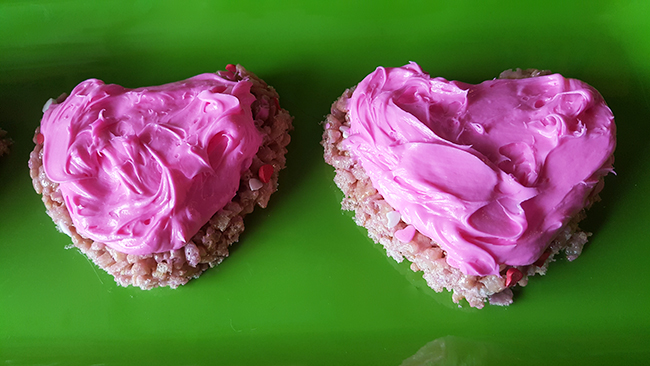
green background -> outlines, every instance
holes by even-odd
[[[340,1],[42,1],[0,1],[0,124],[15,142],[11,154],[0,159],[0,365],[91,365],[150,364],[173,365],[420,365],[492,364],[571,365],[647,364],[650,355],[649,214],[650,194],[650,1],[374,1],[370,2]],[[449,293],[435,294],[405,263],[395,264],[340,208],[341,195],[332,182],[333,170],[322,161],[321,123],[335,98],[378,66],[399,66],[414,60],[432,75],[473,83],[496,77],[502,70],[515,67],[548,69],[585,81],[600,90],[616,116],[618,135],[615,175],[608,176],[602,198],[582,226],[594,233],[582,256],[572,263],[560,259],[545,276],[532,279],[509,308],[487,306],[481,310],[453,304]],[[161,84],[224,68],[227,63],[240,63],[278,89],[282,104],[296,119],[286,170],[281,173],[280,188],[267,209],[257,211],[246,220],[247,230],[224,263],[178,290],[121,288],[75,250],[64,250],[70,239],[56,230],[31,186],[27,165],[33,131],[39,123],[43,103],[91,77],[130,87]]]

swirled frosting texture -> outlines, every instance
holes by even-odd
[[[105,84],[101,80],[91,79],[80,83],[63,103],[50,106],[43,116],[40,130],[44,137],[43,166],[49,179],[58,183],[76,229],[82,235],[128,254],[148,254],[181,248],[213,215],[233,198],[238,188],[242,171],[247,170],[263,140],[255,126],[250,106],[256,99],[250,92],[251,83],[247,81],[230,81],[213,74],[202,74],[186,80],[160,86],[131,89]]]
[[[446,251],[448,263],[470,275],[499,274],[500,265],[528,265],[535,261],[562,227],[587,204],[590,197],[602,188],[600,178],[612,171],[615,131],[613,115],[597,91],[581,81],[563,78],[560,74],[517,80],[491,80],[475,85],[429,77],[416,63],[399,68],[378,68],[358,85],[348,101],[350,126],[344,146],[362,165],[375,187],[406,222],[436,242]]]

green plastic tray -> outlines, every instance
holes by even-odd
[[[650,3],[643,1],[367,1],[87,1],[0,1],[0,125],[15,142],[10,155],[0,158],[0,365],[201,365],[460,365],[578,365],[647,364],[650,354],[650,234],[650,150],[648,135],[650,128]],[[552,265],[547,276],[533,278],[509,308],[488,306],[481,310],[453,304],[449,293],[435,294],[405,263],[395,264],[340,208],[341,194],[332,182],[333,170],[322,160],[321,123],[335,98],[378,66],[400,66],[414,60],[433,75],[473,83],[496,77],[502,70],[515,67],[548,69],[588,82],[602,93],[617,118],[616,175],[608,175],[602,197],[582,226],[593,234],[581,257],[571,263],[562,259]],[[296,119],[286,170],[280,175],[280,188],[267,209],[257,211],[245,220],[247,228],[227,260],[182,288],[145,290],[122,288],[77,251],[63,249],[71,240],[56,230],[31,186],[27,164],[43,103],[91,77],[130,87],[157,85],[224,68],[227,63],[240,63],[278,89],[282,104]]]

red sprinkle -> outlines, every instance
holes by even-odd
[[[235,73],[236,71],[236,66],[233,64],[229,64],[224,68],[229,71]]]
[[[269,182],[274,171],[274,167],[270,164],[266,164],[262,166],[261,166],[258,172],[258,175],[260,179],[263,183],[267,183]]]
[[[548,258],[550,256],[551,252],[547,250],[542,254],[538,260],[534,262],[534,265],[538,267],[542,267]]]
[[[39,132],[36,136],[36,143],[39,144],[43,144],[44,142],[44,135],[40,133]]]
[[[276,110],[278,110],[278,112],[281,108],[280,107],[278,98],[273,98],[275,106],[276,106]]]
[[[506,287],[510,287],[517,283],[518,282],[523,278],[523,275],[521,271],[516,268],[512,267],[514,268],[509,268],[506,273]]]

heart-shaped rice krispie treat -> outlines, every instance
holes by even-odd
[[[44,108],[44,116],[34,138],[36,146],[28,161],[35,191],[41,194],[48,213],[61,231],[69,235],[76,247],[123,286],[133,285],[145,289],[160,286],[177,287],[200,275],[203,271],[220,263],[229,253],[228,247],[237,241],[244,228],[243,218],[257,206],[266,207],[272,193],[277,190],[279,170],[283,169],[293,121],[288,112],[279,106],[279,96],[273,88],[241,66],[228,65],[225,71],[203,74],[181,81],[159,86],[130,89],[93,79],[82,82],[70,94],[48,102]]]
[[[355,87],[346,91],[333,105],[332,112],[327,118],[322,143],[325,149],[325,161],[336,169],[335,182],[345,195],[342,208],[354,211],[357,224],[366,228],[370,237],[385,247],[389,255],[397,260],[408,259],[414,271],[421,271],[429,286],[439,293],[444,287],[452,292],[455,303],[465,298],[471,306],[481,308],[486,301],[500,306],[512,303],[512,286],[527,284],[528,276],[545,273],[549,264],[561,249],[571,261],[578,256],[589,235],[577,228],[585,209],[598,199],[605,175],[612,171],[615,131],[613,115],[598,92],[585,82],[535,70],[505,71],[500,78],[475,85],[431,77],[414,63],[399,68],[378,68]]]

